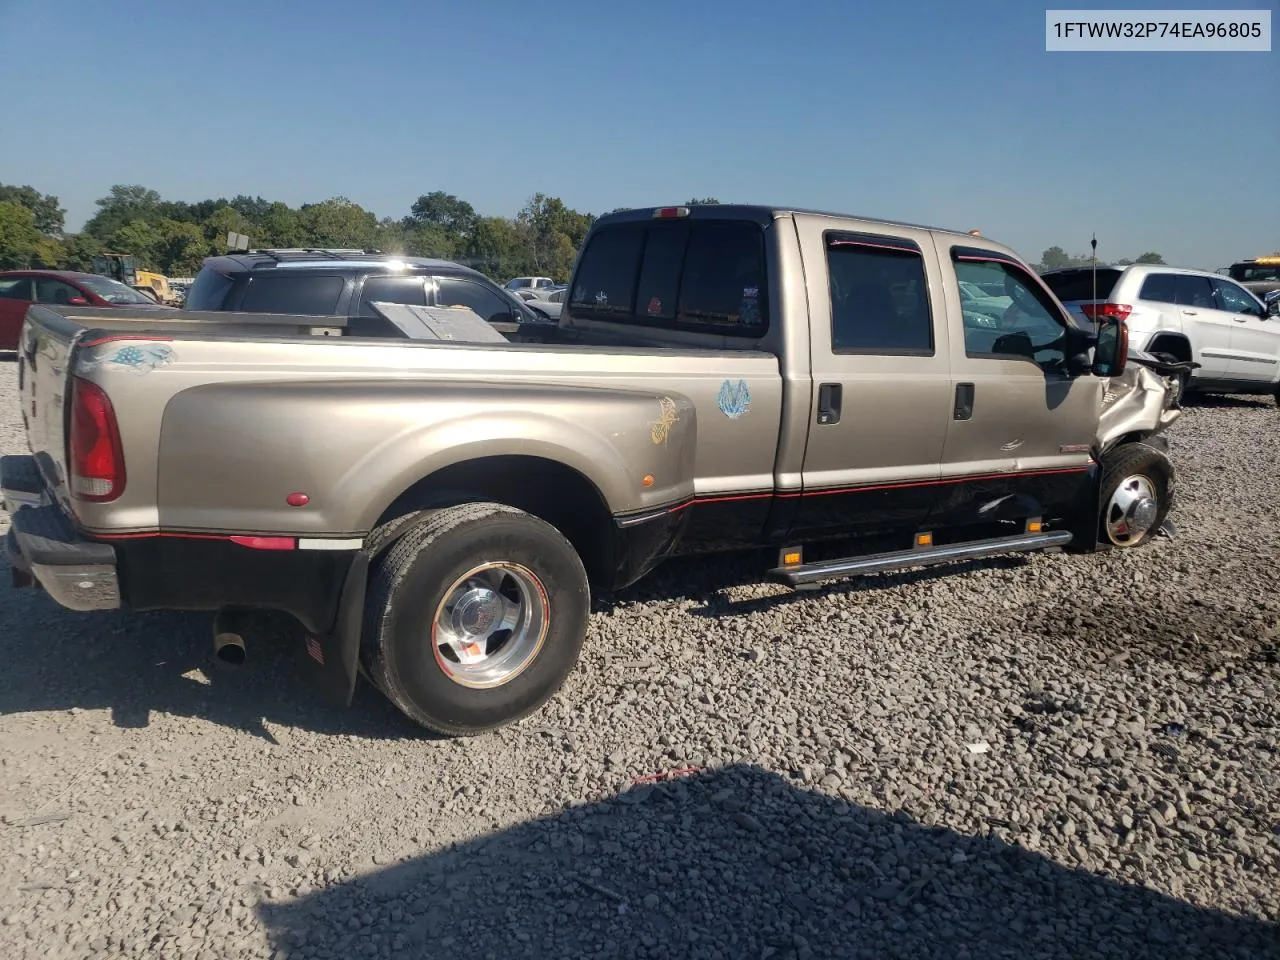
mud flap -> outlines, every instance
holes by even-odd
[[[1098,532],[1100,510],[1101,464],[1095,461],[1090,466],[1088,472],[1088,482],[1082,484],[1076,501],[1070,526],[1073,537],[1072,542],[1065,548],[1065,552],[1076,553],[1091,553],[1098,552],[1102,546],[1099,541]]]
[[[318,683],[324,696],[343,706],[350,706],[358,674],[358,662],[370,557],[362,550],[353,559],[347,574],[331,632],[306,638],[307,654],[319,667]]]

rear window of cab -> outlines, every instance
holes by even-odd
[[[752,222],[723,220],[661,220],[650,223],[628,223],[601,227],[589,238],[568,293],[568,309],[575,316],[598,321],[759,338],[768,328],[765,239],[762,227]]]

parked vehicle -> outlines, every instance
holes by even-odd
[[[258,250],[206,258],[186,296],[183,308],[193,311],[229,311],[355,317],[353,329],[379,336],[398,335],[370,305],[378,301],[421,306],[466,306],[504,332],[513,332],[518,325],[547,323],[549,315],[518,300],[483,274],[451,261],[350,251],[349,250],[307,249]]]
[[[554,284],[553,278],[538,276],[514,277],[504,285],[507,290],[516,291],[523,289],[535,289],[553,286]]]
[[[28,307],[33,303],[43,303],[108,307],[135,307],[155,306],[155,301],[130,287],[99,275],[68,271],[41,270],[0,271],[0,351],[10,352],[17,349],[21,329]]]
[[[1269,255],[1238,261],[1226,269],[1229,277],[1248,289],[1257,297],[1267,300],[1267,295],[1280,291],[1280,252]]]
[[[667,557],[759,548],[765,577],[795,587],[841,577],[1032,550],[1136,548],[1153,538],[1171,511],[1175,473],[1160,432],[1179,415],[1164,381],[1146,366],[1128,366],[1125,324],[1102,312],[1095,331],[1077,326],[1022,258],[994,241],[922,227],[788,209],[726,205],[619,212],[596,221],[577,261],[554,344],[413,341],[354,335],[345,318],[254,314],[133,316],[33,305],[26,323],[18,377],[30,455],[0,462],[0,487],[13,521],[7,543],[17,583],[36,582],[70,610],[175,608],[213,610],[220,649],[242,651],[241,611],[261,606],[290,612],[308,632],[308,651],[333,691],[348,702],[359,666],[399,709],[422,725],[451,734],[473,734],[529,715],[557,691],[580,655],[592,597],[636,582]],[[1012,298],[998,331],[965,323],[958,282],[997,280]]]
[[[1212,272],[1159,265],[1102,266],[1095,270],[1085,267],[1047,271],[1042,279],[1071,312],[1086,323],[1105,316],[1125,320],[1135,347],[1170,360],[1195,362],[1199,368],[1181,378],[1179,390],[1209,393],[1272,394],[1280,401],[1280,324],[1275,303],[1269,306],[1237,282]]]

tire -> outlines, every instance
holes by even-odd
[[[1114,449],[1104,458],[1099,500],[1100,510],[1098,533],[1100,543],[1107,547],[1122,549],[1132,549],[1149,543],[1166,519],[1173,505],[1172,472],[1167,458],[1158,450],[1139,442],[1131,442]],[[1154,511],[1140,510],[1135,517],[1132,510],[1135,500],[1143,497],[1155,500]],[[1125,518],[1126,506],[1131,516]]]
[[[1184,372],[1173,378],[1175,383],[1173,403],[1179,403],[1185,398],[1190,378],[1190,372]],[[1180,362],[1178,358],[1169,353],[1153,353],[1155,357],[1169,363],[1175,363]]]
[[[383,535],[383,557],[374,561],[366,603],[361,658],[368,679],[405,715],[430,731],[452,736],[471,736],[507,725],[538,710],[559,690],[577,663],[590,615],[590,591],[584,565],[573,547],[555,527],[525,512],[494,502],[470,502],[415,514],[410,521],[398,520],[397,537],[387,546]],[[444,606],[453,597],[452,612]]]

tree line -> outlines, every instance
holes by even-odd
[[[523,275],[545,275],[565,283],[578,250],[596,216],[571,209],[558,198],[537,192],[514,217],[481,216],[470,203],[442,190],[420,195],[403,218],[379,217],[343,196],[296,207],[247,195],[194,202],[166,200],[156,191],[140,185],[116,185],[96,203],[96,211],[78,234],[65,232],[65,213],[56,197],[27,186],[0,185],[0,268],[39,267],[90,270],[94,256],[104,252],[133,254],[140,267],[173,276],[193,276],[205,257],[227,252],[228,233],[247,235],[252,248],[319,247],[359,248],[395,254],[441,258],[467,264],[497,279]],[[716,203],[713,198],[691,202]]]
[[[96,211],[78,234],[65,232],[65,213],[55,195],[44,194],[30,186],[0,185],[0,268],[41,267],[90,270],[94,256],[104,252],[133,254],[141,267],[173,276],[193,276],[206,256],[227,252],[228,233],[244,234],[254,248],[337,247],[377,250],[387,253],[441,258],[466,264],[500,281],[519,275],[544,275],[566,283],[576,255],[596,216],[569,208],[558,198],[536,192],[514,217],[481,216],[469,202],[440,190],[417,197],[403,218],[379,217],[343,196],[298,206],[246,195],[193,202],[166,200],[156,191],[140,185],[116,185],[96,203]],[[1090,264],[1089,256],[1071,256],[1055,245],[1043,252],[1037,271]],[[1123,259],[1116,263],[1164,263],[1159,253],[1147,252],[1133,260]],[[716,198],[690,198],[688,204],[716,204]]]

